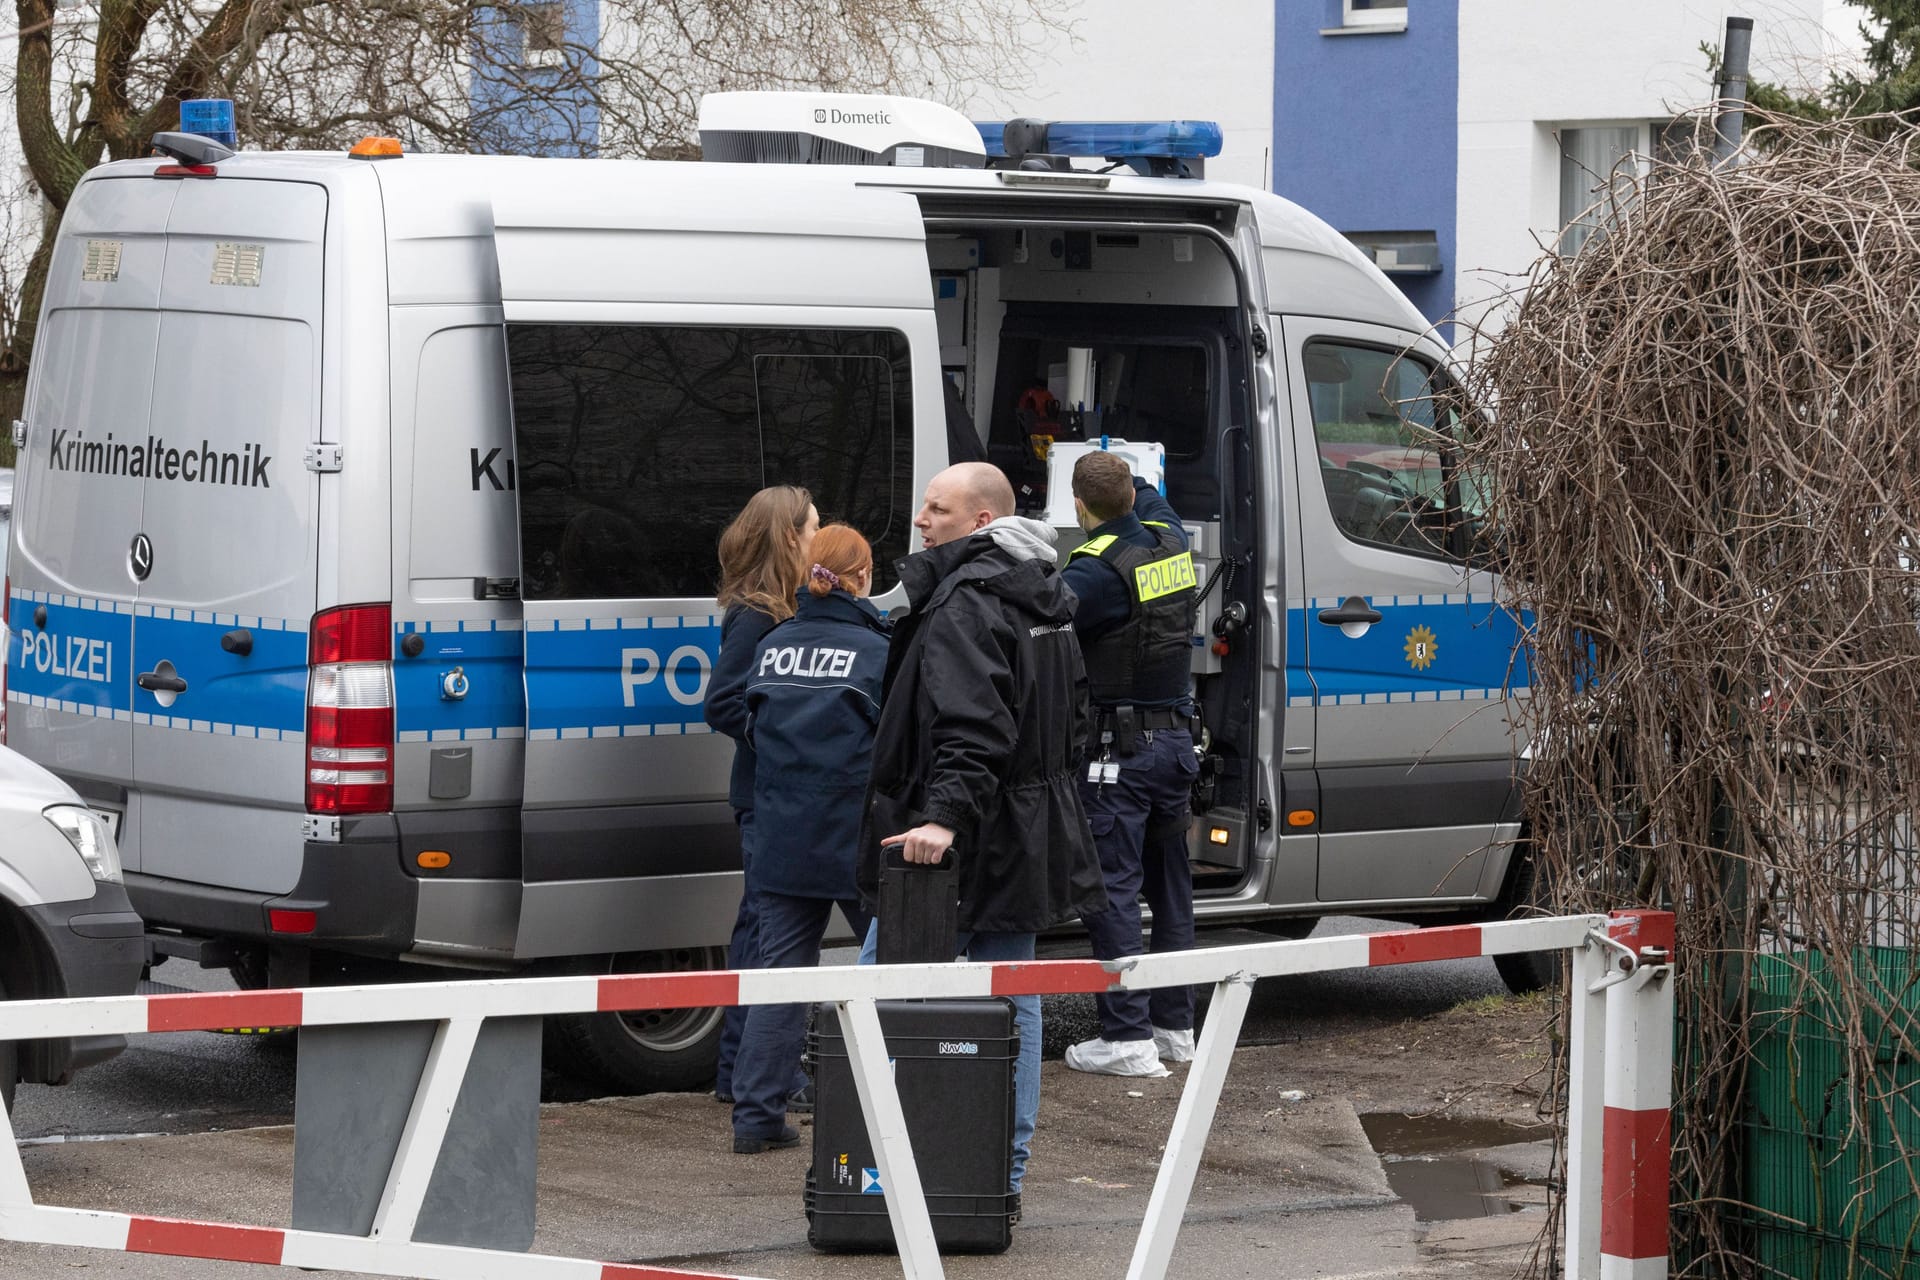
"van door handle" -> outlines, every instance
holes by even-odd
[[[1363,597],[1349,595],[1339,607],[1321,610],[1317,615],[1320,622],[1328,625],[1371,624],[1381,622],[1383,614],[1369,606]]]
[[[136,683],[143,689],[156,692],[184,693],[188,687],[187,681],[174,674],[162,674],[158,670],[139,674],[136,678]]]

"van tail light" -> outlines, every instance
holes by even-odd
[[[310,630],[306,746],[306,811],[321,814],[386,812],[392,809],[395,728],[390,604],[382,603],[341,607],[316,613]]]

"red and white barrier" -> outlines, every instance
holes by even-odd
[[[451,1280],[483,1275],[515,1280],[750,1280],[644,1266],[426,1244],[412,1240],[414,1225],[484,1018],[709,1006],[828,1002],[836,1005],[907,1278],[931,1280],[943,1274],[874,1004],[881,999],[1088,993],[1210,983],[1215,987],[1128,1273],[1129,1280],[1164,1278],[1254,983],[1264,977],[1546,950],[1570,950],[1575,984],[1570,1098],[1567,1275],[1650,1280],[1666,1275],[1666,1202],[1672,1009],[1670,913],[1633,912],[1346,936],[1138,956],[1109,962],[1073,960],[537,978],[204,994],[177,994],[0,1003],[0,1041],[92,1034],[420,1022],[439,1025],[370,1235],[360,1236],[184,1221],[34,1204],[8,1119],[0,1113],[0,1240]]]
[[[1610,999],[1605,1013],[1609,1057],[1605,1072],[1600,1224],[1602,1280],[1662,1280],[1668,1274],[1674,992],[1668,965],[1644,965],[1619,984],[1620,998]],[[1671,956],[1674,946],[1674,920],[1670,914],[1617,914],[1611,936],[1641,956]]]

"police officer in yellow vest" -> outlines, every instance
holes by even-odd
[[[1194,939],[1191,874],[1187,846],[1192,785],[1196,772],[1190,680],[1192,611],[1197,586],[1186,534],[1170,505],[1151,484],[1133,477],[1125,460],[1109,452],[1092,452],[1078,459],[1071,476],[1076,512],[1090,539],[1074,551],[1061,577],[1079,599],[1073,619],[1089,674],[1096,732],[1081,785],[1084,808],[1096,843],[1108,893],[1107,910],[1084,918],[1097,958],[1110,959],[1142,952],[1141,896],[1152,910],[1152,952],[1189,949]],[[1075,1070],[1127,1076],[1165,1076],[1164,1062],[1187,1062],[1193,1055],[1194,1000],[1191,987],[1095,996],[1102,1035],[1068,1048],[1065,1063]]]

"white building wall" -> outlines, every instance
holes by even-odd
[[[1223,155],[1207,162],[1207,178],[1269,189],[1273,111],[1274,32],[1271,4],[1256,0],[1189,0],[1176,6],[1163,0],[1072,0],[1063,7],[1075,30],[1071,41],[1039,31],[1030,43],[1031,81],[1002,90],[979,86],[965,87],[955,105],[975,120],[1028,116],[1064,120],[1200,119],[1216,121],[1223,129]]]
[[[1456,299],[1463,316],[1477,319],[1498,311],[1497,303],[1556,239],[1561,225],[1557,128],[1658,121],[1710,101],[1714,93],[1701,43],[1720,45],[1730,14],[1754,19],[1753,77],[1796,89],[1820,84],[1828,64],[1827,0],[1606,0],[1460,0],[1459,148],[1455,261],[1458,269]]]

